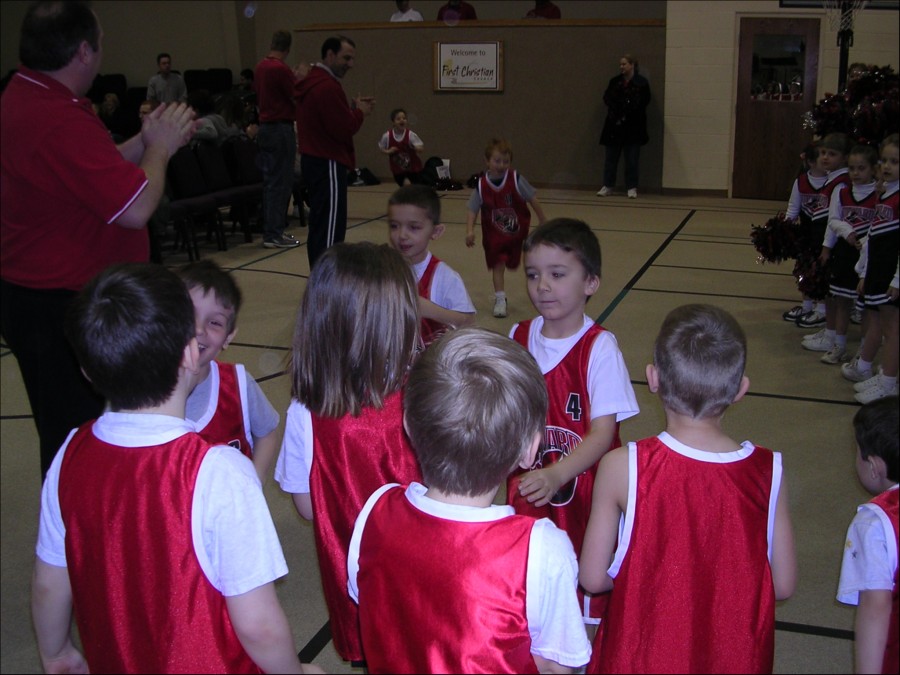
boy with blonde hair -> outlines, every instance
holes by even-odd
[[[485,149],[486,168],[469,200],[466,228],[466,247],[474,247],[475,239],[474,224],[480,211],[481,216],[482,240],[487,267],[491,270],[495,299],[493,317],[502,318],[508,315],[504,276],[505,269],[516,270],[520,264],[523,243],[528,234],[531,217],[529,204],[534,211],[540,225],[546,220],[542,207],[536,196],[536,190],[516,171],[511,169],[512,151],[510,144],[504,139],[493,138]]]
[[[427,349],[412,368],[404,395],[404,424],[420,464],[424,483],[387,484],[370,497],[356,521],[348,555],[349,591],[360,607],[360,623],[369,673],[569,672],[586,664],[591,648],[583,631],[576,596],[577,567],[574,552],[565,534],[547,520],[515,515],[511,507],[492,504],[500,486],[514,466],[530,466],[542,439],[548,397],[539,368],[524,349],[498,334],[472,327],[446,333]]]

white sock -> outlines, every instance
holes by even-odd
[[[897,387],[898,380],[897,376],[891,377],[887,376],[882,373],[881,377],[881,381],[883,388],[888,389],[892,389]]]
[[[840,348],[845,349],[847,341],[847,335],[835,335],[835,345]]]
[[[872,362],[868,362],[864,360],[860,357],[857,362],[857,369],[860,371],[865,371],[871,369],[872,365]]]
[[[829,343],[833,345],[835,344],[836,336],[836,331],[832,330],[826,329],[825,336]]]
[[[825,315],[826,312],[826,308],[824,302],[821,302],[816,305],[816,311],[823,315]]]
[[[500,299],[505,299],[506,297],[505,291],[496,291],[495,294],[495,298]]]
[[[810,299],[804,299],[802,303],[802,313],[808,313],[813,309],[814,301]]]

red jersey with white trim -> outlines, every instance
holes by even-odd
[[[898,579],[899,566],[894,572],[894,583],[891,595],[892,600],[890,621],[888,633],[888,641],[886,646],[882,669],[882,673],[897,673],[900,669],[900,624],[898,624],[898,615],[900,615],[900,601],[898,601],[898,591],[900,591],[900,579]],[[893,527],[895,550],[900,554],[900,492],[896,489],[890,489],[880,494],[869,502],[884,511]]]
[[[780,454],[745,442],[741,450],[726,455],[670,447],[663,439],[678,442],[665,434],[629,444],[629,511],[625,517],[610,575],[615,579],[606,618],[601,625],[587,673],[645,672],[650,673],[771,673],[773,667],[775,598],[768,552],[770,519],[774,527],[774,510],[780,483]]]
[[[261,673],[244,650],[231,624],[224,596],[211,584],[202,570],[193,547],[191,506],[198,471],[211,445],[195,433],[184,434],[171,442],[137,449],[112,445],[93,436],[91,421],[80,427],[69,443],[60,469],[59,492],[60,511],[66,528],[65,548],[77,623],[84,650],[91,672],[142,672],[165,673],[186,672]],[[135,475],[152,476],[152,480],[134,482]],[[135,489],[123,490],[122,485],[132,485]]]
[[[436,256],[432,255],[421,278],[418,282],[418,296],[432,300],[431,290],[435,272],[438,266],[441,262]],[[432,319],[422,318],[421,323],[421,328],[422,340],[426,346],[438,338],[442,333],[447,331],[448,327],[447,325]]]
[[[526,616],[526,575],[533,518],[515,515],[487,522],[463,522],[440,519],[411,506],[401,486],[388,489],[375,503],[364,528],[360,545],[358,583],[360,600],[360,621],[368,670],[373,673],[537,673],[536,663],[530,651],[532,643]],[[397,597],[397,587],[402,587],[402,597]]]
[[[518,191],[518,173],[510,169],[506,173],[499,186],[493,184],[485,173],[480,177],[478,185],[479,194],[481,198],[481,222],[485,247],[491,246],[493,242],[501,242],[506,246],[510,238],[524,240],[528,233],[531,217],[527,203]]]
[[[530,470],[546,467],[568,456],[573,448],[580,444],[591,429],[589,389],[587,379],[588,365],[595,338],[606,329],[595,323],[585,333],[556,367],[545,374],[549,398],[548,418],[543,446]],[[549,518],[568,534],[579,560],[592,503],[593,488],[598,462],[558,490],[547,506],[535,507],[519,494],[518,485],[524,470],[517,469],[507,480],[507,502],[518,514]],[[580,585],[578,589],[579,599],[586,619],[600,619],[604,615],[608,594],[586,596]],[[513,338],[527,349],[531,319],[520,323],[515,330]],[[610,448],[620,447],[618,424]],[[590,603],[585,606],[586,597]]]
[[[328,607],[334,646],[343,659],[351,661],[364,660],[359,631],[358,608],[348,594],[347,559],[350,539],[356,519],[369,496],[383,484],[421,481],[421,474],[416,457],[408,442],[402,426],[402,392],[396,392],[385,399],[383,409],[364,408],[358,418],[348,414],[338,419],[312,415],[313,459],[310,475],[310,493],[314,515],[313,523],[324,596]]]
[[[407,173],[418,173],[422,171],[422,163],[415,149],[410,142],[410,130],[406,128],[402,139],[397,141],[394,134],[393,129],[388,130],[388,148],[397,148],[397,152],[389,155],[389,163],[392,173],[396,175]]]
[[[210,443],[229,445],[236,448],[252,460],[253,452],[252,438],[247,433],[246,412],[244,406],[246,402],[246,393],[243,388],[244,369],[242,365],[215,361],[210,365],[217,370],[218,378],[218,391],[211,392],[210,403],[214,410],[213,417],[205,427],[196,431]]]
[[[594,323],[557,366],[545,374],[549,397],[548,417],[543,448],[530,470],[546,467],[568,456],[573,448],[581,443],[591,429],[589,390],[587,380],[588,364],[594,340],[605,329]],[[526,471],[518,470],[507,480],[507,502],[519,513],[536,517],[547,517],[570,535],[576,554],[579,558],[591,506],[594,480],[597,468],[596,464],[559,489],[546,507],[536,508],[519,495],[518,488],[519,477]],[[519,323],[513,338],[527,349],[531,319]],[[619,444],[618,427],[611,447],[616,448]]]

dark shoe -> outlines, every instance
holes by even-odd
[[[263,245],[266,248],[293,248],[299,246],[300,242],[289,235],[284,235],[284,234],[279,237],[269,240],[264,240]]]
[[[783,320],[796,324],[799,318],[806,313],[801,305],[796,305],[792,309],[785,311],[782,315]]]

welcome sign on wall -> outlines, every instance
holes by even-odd
[[[439,91],[503,91],[502,60],[502,41],[463,43],[452,43],[434,42],[434,90]]]

